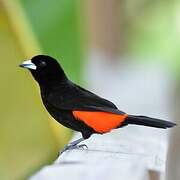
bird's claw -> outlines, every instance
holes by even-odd
[[[60,155],[64,152],[68,150],[79,149],[88,149],[88,146],[85,144],[75,145],[70,143],[69,145],[65,146],[63,150],[61,151],[60,151],[59,155]]]
[[[76,148],[81,149],[88,149],[88,146],[85,144],[81,144],[76,146],[78,147]]]

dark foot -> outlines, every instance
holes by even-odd
[[[59,155],[60,155],[67,150],[80,149],[88,149],[88,146],[86,144],[82,144],[78,145],[77,144],[75,145],[70,143],[70,144],[64,147],[62,151],[60,151]]]
[[[81,149],[88,149],[88,146],[85,144],[76,145],[79,146],[76,148]]]

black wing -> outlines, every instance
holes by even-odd
[[[70,82],[65,86],[63,86],[63,89],[61,86],[57,88],[45,97],[46,102],[50,105],[53,106],[58,109],[63,110],[71,110],[90,111],[94,111],[109,112],[117,114],[126,114],[118,109],[113,103],[105,99],[100,97],[93,93],[71,82]]]

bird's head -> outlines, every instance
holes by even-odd
[[[45,55],[38,55],[36,56],[35,56],[30,60],[25,61],[21,64],[18,66],[25,68],[27,68],[32,74],[36,81],[37,81],[40,83],[41,83],[54,80],[61,80],[66,79],[66,76],[63,70],[60,65],[57,61],[57,60],[49,56]]]

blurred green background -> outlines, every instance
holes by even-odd
[[[72,0],[66,1],[65,0],[59,1],[45,1],[41,0],[37,2],[36,1],[22,0],[22,4],[38,40],[43,50],[43,53],[52,55],[52,56],[56,57],[63,66],[68,73],[71,78],[76,81],[80,82],[80,77],[81,67],[80,69],[82,51],[80,39],[80,29],[79,22],[80,20],[78,14],[77,6],[77,2]]]
[[[80,82],[80,70],[81,52],[79,34],[79,30],[76,5],[74,1],[27,1],[4,1],[0,2],[0,32],[1,42],[0,46],[1,62],[1,99],[0,110],[1,114],[0,139],[0,179],[23,179],[39,168],[44,164],[48,164],[57,158],[58,152],[62,146],[66,143],[70,136],[70,131],[62,127],[52,120],[42,106],[37,86],[28,71],[24,71],[18,67],[21,62],[37,54],[43,53],[51,55],[57,58],[74,81]]]
[[[82,84],[82,77],[85,55],[89,45],[87,41],[89,34],[86,16],[87,7],[84,1],[63,0],[59,1],[51,0],[53,1],[43,0],[36,1],[24,0],[2,0],[0,3],[0,35],[1,73],[0,100],[1,98],[0,109],[1,116],[0,123],[0,179],[23,179],[44,165],[52,162],[57,156],[58,151],[67,141],[70,138],[71,132],[52,121],[48,114],[42,106],[37,86],[28,72],[18,68],[18,64],[34,55],[41,53],[50,55],[58,59],[70,78],[77,83]],[[166,64],[170,71],[178,76],[180,68],[179,53],[180,27],[178,7],[180,6],[180,2],[177,0],[170,1],[166,0],[153,1],[147,0],[121,1],[121,28],[125,41],[123,53],[134,57],[138,57],[140,60],[153,59],[148,57],[158,56],[160,60],[163,59],[161,63]]]

